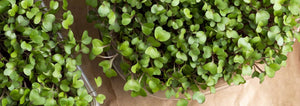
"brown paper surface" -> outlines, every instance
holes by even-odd
[[[224,89],[218,91],[214,94],[210,94],[206,95],[206,99],[205,103],[200,105],[207,106],[296,106],[300,105],[300,43],[296,42],[294,46],[294,51],[288,54],[288,58],[286,67],[282,67],[280,71],[277,71],[275,77],[270,79],[266,77],[265,81],[261,84],[259,83],[259,79],[255,78],[253,79],[249,79],[245,84],[237,86],[233,85]],[[114,77],[110,79],[106,77],[103,73],[101,69],[98,65],[100,59],[97,59],[91,62],[85,55],[83,58],[83,63],[82,67],[85,73],[88,77],[91,83],[95,88],[97,92],[106,95],[106,99],[104,104],[101,106],[175,106],[177,102],[176,100],[171,100],[158,98],[153,96],[141,97],[131,97],[129,92],[123,91],[123,87],[126,82],[120,77]],[[99,38],[98,32],[93,26],[93,24],[86,23],[86,16],[88,7],[85,4],[85,0],[72,0],[69,4],[69,9],[71,9],[75,19],[74,22],[75,24],[71,27],[78,40],[79,39],[84,29],[89,31],[89,35],[95,38]],[[96,76],[102,76],[103,83],[100,88],[96,88],[94,80]],[[200,106],[196,101],[190,101],[188,105],[191,106]]]

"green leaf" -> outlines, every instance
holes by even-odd
[[[237,63],[238,63],[242,64],[244,61],[244,60],[243,56],[237,55],[234,57],[234,62]]]
[[[72,44],[65,44],[64,47],[64,49],[67,54],[71,54],[72,48],[75,46]]]
[[[24,41],[21,43],[21,48],[25,50],[31,51],[32,50],[32,46]]]
[[[109,60],[104,60],[102,61],[98,64],[98,65],[104,69],[102,70],[107,70],[111,68],[111,64]]]
[[[155,28],[155,38],[160,41],[163,42],[164,42],[170,39],[171,35],[170,33],[164,30],[163,29],[163,28],[159,26]]]
[[[250,43],[248,43],[248,41],[244,38],[239,38],[238,43],[238,47],[242,47],[243,49],[250,50],[248,49],[252,48]]]
[[[276,36],[275,40],[276,40],[278,45],[281,46],[283,46],[284,42],[283,37],[281,36]]]
[[[142,67],[148,67],[150,60],[150,56],[145,54],[146,55],[142,55],[142,58],[139,62]]]
[[[143,42],[137,37],[136,37],[131,40],[131,44],[136,45],[140,43],[141,42]]]
[[[5,12],[9,9],[9,4],[10,4],[7,0],[3,0],[1,1],[0,2],[0,14],[4,13]]]
[[[109,14],[111,10],[110,9],[110,3],[106,1],[103,1],[103,2],[99,8],[98,9],[98,13],[101,17],[105,17]]]
[[[264,81],[265,75],[264,73],[260,73],[258,78],[260,79],[260,83],[262,83]]]
[[[149,82],[149,86],[152,90],[153,94],[154,93],[160,90],[160,89],[158,85],[155,81],[151,80]]]
[[[27,0],[22,0],[24,1],[20,1],[22,2],[20,3],[22,8],[25,9],[27,9],[29,7],[28,4]]]
[[[12,5],[12,8],[10,10],[8,10],[8,13],[10,16],[15,16],[15,15],[18,12],[18,9],[19,9],[18,5],[14,4]],[[0,10],[0,11],[5,11],[5,9],[6,7],[0,7],[3,8],[3,10]],[[2,1],[2,3],[7,1]],[[6,4],[3,4],[3,6],[5,6]],[[2,12],[0,12],[1,14]],[[8,3],[9,4],[9,3]],[[8,9],[8,8],[7,8]]]
[[[60,54],[55,54],[52,56],[52,60],[62,65],[63,65],[65,61],[64,57]]]
[[[102,94],[98,94],[96,98],[96,101],[101,104],[103,104],[105,99],[106,99],[106,96]]]
[[[180,59],[184,61],[187,61],[188,59],[187,55],[185,53],[177,52],[176,54],[176,58]]]
[[[69,85],[67,83],[64,83],[60,84],[60,89],[65,92],[68,92],[70,89]]]
[[[57,103],[55,99],[53,98],[48,98],[46,101],[45,106],[52,106],[57,105]]]
[[[45,29],[43,30],[47,32],[52,31],[53,25],[54,20],[55,22],[55,15],[51,14],[48,14],[44,16],[44,20],[42,22],[42,28]]]
[[[255,37],[249,41],[252,43],[256,43],[261,42],[261,38],[258,36],[256,37]]]
[[[22,93],[18,90],[20,89],[13,89],[12,92],[11,90],[9,94],[10,96],[13,100],[19,100],[20,99],[22,95],[19,93]]]
[[[141,67],[139,63],[137,63],[131,67],[131,71],[134,73],[136,73]]]
[[[127,13],[123,13],[122,16],[122,24],[125,25],[126,25],[130,24],[132,17]]]
[[[90,44],[92,40],[92,39],[93,38],[89,37],[88,32],[89,31],[85,30],[82,35],[82,37],[81,42],[86,45]]]
[[[204,44],[205,43],[207,39],[206,34],[202,31],[200,31],[196,33],[196,36],[199,40],[199,44]]]
[[[226,32],[226,36],[229,38],[239,38],[239,37],[238,33],[234,30],[227,30]]]
[[[41,105],[45,104],[46,100],[45,97],[42,97],[39,95],[40,93],[38,89],[32,89],[29,95],[29,98],[33,105]]]
[[[90,52],[90,49],[86,46],[83,44],[81,44],[81,49],[82,53],[87,54]]]
[[[208,12],[207,10],[205,14],[206,18],[211,19],[213,19],[214,18],[213,13],[213,11],[212,10],[208,10]]]
[[[83,80],[76,80],[78,81],[74,81],[76,82],[71,85],[75,88],[80,88],[84,86],[84,84]]]
[[[30,91],[27,87],[23,93],[23,95],[20,99],[20,104],[24,104],[25,101],[28,97],[28,93],[29,95]]]
[[[144,23],[142,26],[142,32],[146,35],[150,35],[152,32],[154,28],[154,24],[152,23]]]
[[[243,65],[242,70],[242,75],[246,75],[250,76],[252,73],[252,68],[248,65]]]
[[[299,15],[300,13],[299,9],[300,9],[299,5],[300,3],[298,0],[290,0],[288,8],[293,15]]]
[[[207,86],[214,86],[215,85],[215,81],[211,76],[209,77],[208,78],[206,81]]]
[[[16,50],[10,54],[11,58],[15,58],[19,55],[18,54]]]
[[[188,101],[185,99],[181,99],[178,101],[177,102],[176,106],[187,106],[188,105]]]
[[[2,106],[7,106],[8,102],[7,98],[4,98],[1,100],[2,104],[1,102]]]
[[[138,92],[141,88],[141,87],[138,81],[131,79],[127,81],[124,86],[124,91],[126,91],[130,90]]]
[[[198,103],[201,104],[205,102],[205,95],[199,91],[195,92],[194,93],[192,99],[195,100],[197,100]]]
[[[0,62],[0,68],[1,68],[6,65],[1,61]]]
[[[11,69],[8,68],[4,70],[3,74],[6,76],[10,76],[11,74],[11,73],[15,70]]]
[[[154,60],[154,65],[158,68],[162,68],[163,67],[163,63],[158,60]]]
[[[17,37],[15,33],[11,31],[6,31],[5,34],[9,39],[15,39]]]
[[[116,21],[116,16],[114,12],[113,11],[109,13],[107,17],[109,18],[109,24],[112,25],[117,24],[115,23]]]
[[[203,49],[204,52],[203,57],[204,58],[206,59],[211,57],[212,53],[212,51],[211,47],[208,46],[204,46]]]
[[[133,54],[133,50],[134,49],[130,48],[129,42],[128,41],[124,41],[124,42],[120,44],[119,49],[122,55],[125,56],[131,56],[129,55]]]
[[[37,7],[33,8],[29,11],[26,12],[26,14],[27,18],[31,19],[39,12],[40,12],[39,8],[35,8]]]
[[[59,99],[59,105],[64,106],[73,106],[74,104],[74,98],[72,97],[68,97],[70,98],[63,98]]]
[[[25,65],[25,66],[23,70],[24,74],[28,76],[32,75],[31,74],[31,72],[34,68],[34,65],[30,64],[29,64]]]
[[[280,70],[281,66],[279,64],[273,63],[268,66],[275,71],[276,71]]]
[[[145,54],[149,55],[149,56],[153,59],[157,58],[161,56],[159,51],[155,48],[150,46],[151,47],[149,47],[145,50]]]
[[[151,67],[150,68],[146,68],[142,70],[145,72],[146,72],[151,75],[161,75],[161,70],[157,68]]]
[[[152,13],[157,15],[161,13],[164,9],[164,7],[163,6],[158,4],[154,4],[153,6],[152,4],[151,11]]]
[[[103,71],[108,78],[110,78],[116,76],[117,76],[117,74],[115,70],[113,69],[109,69],[107,70],[103,70]]]
[[[16,19],[18,24],[20,24],[22,26],[27,26],[29,24],[29,20],[27,19],[25,19],[27,18],[22,16],[22,15],[19,15]]]
[[[61,64],[55,64],[54,67],[55,69],[53,73],[52,72],[52,76],[58,79],[60,79],[62,77],[61,72],[62,69]]]
[[[38,44],[42,44],[43,40],[43,39],[40,32],[36,29],[33,29],[30,34],[30,38],[33,42]]]
[[[168,99],[172,96],[176,95],[175,94],[175,92],[172,88],[171,90],[166,90],[165,94]],[[169,81],[169,80],[168,79],[168,81]]]
[[[216,0],[215,3],[215,5],[219,8],[217,9],[224,10],[228,8],[228,1],[218,0]]]
[[[66,12],[65,11],[64,16],[66,13],[66,17],[65,20],[62,21],[62,25],[64,29],[69,29],[69,26],[73,24],[74,20],[74,18],[71,12],[70,11],[70,10]]]
[[[265,66],[266,75],[270,78],[272,78],[276,75],[275,74],[276,71],[268,66]]]
[[[102,41],[98,39],[93,39],[92,42],[92,47],[93,45],[92,50],[93,55],[98,55],[102,53],[103,51],[104,46],[103,48],[104,45]]]
[[[259,10],[256,14],[256,18],[255,21],[256,19],[256,24],[258,24],[260,26],[264,26],[268,24],[268,19],[269,21],[270,16],[269,12],[268,12],[264,10]]]
[[[76,60],[71,58],[67,58],[66,61],[66,66],[67,70],[72,72],[76,70],[77,69],[76,64]]]
[[[162,46],[161,45],[161,43],[157,41],[154,37],[150,36],[152,37],[148,37],[147,40],[147,42],[151,44],[151,46],[158,47]]]
[[[233,79],[233,83],[236,85],[242,84],[246,82],[245,81],[243,77],[239,74],[237,74],[231,79]]]
[[[198,57],[198,56],[200,53],[200,51],[196,49],[192,49],[194,50],[189,51],[189,53],[188,53],[191,58],[192,56],[192,61],[197,61]]]
[[[251,1],[252,0],[243,0],[244,2],[249,4]]]
[[[33,6],[34,2],[34,0],[26,0],[27,4],[28,8],[29,7]]]
[[[59,2],[57,1],[51,0],[50,3],[50,9],[55,10],[57,10],[59,6]]]
[[[76,65],[82,65],[82,54],[78,54],[75,59],[76,59]]]
[[[98,88],[99,87],[102,85],[102,79],[99,75],[96,79],[95,77],[94,79]]]
[[[190,10],[188,8],[184,8],[183,11],[183,12],[187,18],[191,19],[192,17],[191,13],[190,15]]]
[[[180,2],[180,0],[172,0],[172,1],[171,5],[174,6],[178,6]]]
[[[86,0],[86,4],[93,7],[94,8],[96,8],[98,5],[98,0]]]
[[[39,12],[39,14],[38,12],[34,18],[34,24],[39,24],[41,22],[42,14],[43,16],[42,12]]]
[[[208,63],[203,66],[203,69],[209,71],[211,74],[215,75],[213,74],[217,74],[217,65],[215,63],[211,62]]]
[[[278,40],[278,36],[281,37],[280,34],[279,36],[280,30],[279,26],[273,26],[270,28],[270,32],[269,30],[267,34],[268,36],[268,37],[271,41],[275,41],[277,37]],[[281,39],[282,39],[283,38],[281,38]]]
[[[67,9],[68,5],[68,1],[67,0],[63,0],[63,7],[62,5],[63,10],[69,10]]]

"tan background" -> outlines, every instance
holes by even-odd
[[[282,68],[281,70],[277,72],[274,78],[266,78],[262,84],[259,84],[259,80],[257,78],[248,80],[246,84],[238,86],[231,86],[228,88],[221,90],[214,94],[210,94],[206,96],[206,100],[203,106],[209,105],[210,106],[296,106],[300,105],[300,64],[300,43],[297,42],[294,46],[294,52],[289,53],[288,57],[287,66]],[[177,101],[171,100],[164,100],[149,96],[147,97],[136,97],[134,98],[130,96],[130,92],[123,91],[123,86],[125,82],[120,76],[109,79],[105,76],[98,65],[100,59],[98,59],[91,61],[84,57],[82,67],[89,78],[90,81],[94,87],[95,87],[94,78],[100,75],[103,80],[103,85],[99,88],[95,88],[98,92],[106,95],[106,100],[103,106],[175,106]],[[93,24],[86,23],[87,8],[85,5],[85,0],[72,0],[69,4],[69,9],[71,9],[75,18],[75,23],[72,27],[72,29],[79,39],[84,29],[86,29],[89,31],[89,35],[95,38],[99,37],[98,36],[98,31],[94,29]],[[190,101],[189,106],[196,106],[201,105],[194,101]]]

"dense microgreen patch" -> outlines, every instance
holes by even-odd
[[[145,90],[154,93],[160,90],[166,90],[166,97],[174,96],[178,98],[180,93],[185,94],[185,99],[180,99],[177,105],[188,105],[187,99],[197,100],[201,104],[205,101],[204,95],[198,90],[210,88],[211,92],[215,92],[215,86],[220,79],[224,79],[229,85],[233,83],[237,85],[245,83],[244,76],[250,76],[259,78],[262,82],[265,76],[274,77],[275,73],[280,67],[285,65],[286,58],[287,53],[292,51],[293,37],[299,38],[299,32],[293,31],[294,27],[300,27],[296,20],[300,14],[300,0],[154,0],[104,0],[100,1],[94,0],[86,0],[87,4],[96,9],[89,11],[88,22],[96,21],[95,27],[99,29],[101,33],[102,39],[98,41],[93,42],[93,53],[91,56],[100,54],[104,51],[110,50],[114,50],[123,56],[121,67],[125,76],[128,76],[126,84],[124,86],[125,91],[131,90],[132,96],[146,96]],[[102,61],[99,65],[103,67],[105,73],[108,71],[116,72],[111,68],[114,59]],[[264,64],[264,70],[258,67],[259,64]],[[186,92],[190,90],[194,92],[192,95]],[[109,73],[109,77],[113,76]]]
[[[81,59],[82,53],[88,54],[90,49],[86,47],[91,43],[92,39],[86,31],[83,33],[81,42],[79,42],[75,39],[72,30],[68,27],[73,24],[73,15],[67,8],[67,0],[60,1],[50,0],[49,6],[44,7],[41,5],[43,1],[26,0],[1,0],[0,3],[0,82],[0,101],[2,106],[25,105],[44,105],[49,106],[58,105],[65,106],[80,105],[84,106],[89,105],[93,98],[102,104],[106,96],[99,94],[96,98],[89,95],[84,85],[84,81],[81,78],[81,71],[77,69],[77,65],[81,65]],[[102,80],[99,76],[95,80],[98,87],[102,85]],[[68,30],[68,36],[62,36],[58,33],[64,30]],[[63,10],[61,10],[60,3],[63,3]],[[64,14],[58,14],[59,10]],[[61,15],[62,15],[62,19],[57,18]],[[78,57],[73,58],[72,54]]]

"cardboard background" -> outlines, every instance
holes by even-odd
[[[300,43],[296,42],[294,46],[294,52],[288,54],[287,66],[280,69],[280,71],[277,71],[275,77],[271,79],[266,77],[265,81],[261,84],[259,84],[259,80],[257,78],[248,80],[246,84],[237,86],[231,86],[219,91],[214,94],[207,95],[205,103],[201,105],[206,106],[236,106],[240,105],[245,106],[295,106],[300,105]],[[109,79],[105,76],[98,65],[100,58],[93,61],[88,60],[87,56],[84,56],[82,68],[88,77],[92,85],[95,86],[94,78],[100,75],[103,81],[103,85],[99,88],[96,88],[98,93],[106,95],[106,100],[103,106],[166,106],[175,106],[177,101],[171,100],[160,99],[155,97],[150,96],[146,97],[136,97],[134,98],[130,96],[130,92],[123,91],[123,86],[126,82],[119,77],[120,76]],[[89,35],[95,38],[99,37],[98,32],[93,26],[93,24],[86,23],[87,6],[85,4],[85,0],[72,0],[69,4],[69,9],[71,9],[75,19],[74,22],[75,24],[71,27],[74,33],[79,40],[84,29],[89,30]],[[190,101],[188,106],[196,106],[200,105],[195,101]]]

